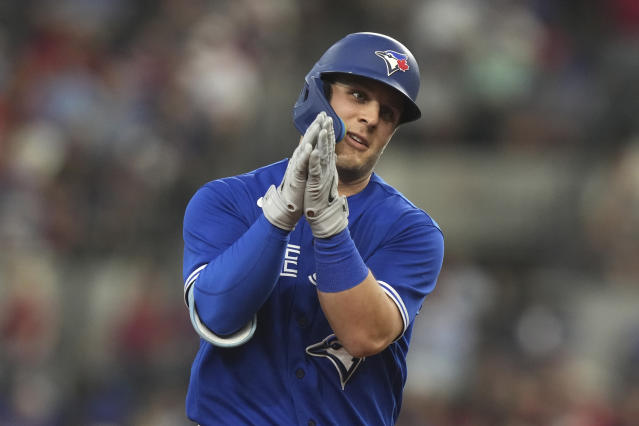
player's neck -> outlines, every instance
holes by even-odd
[[[352,182],[344,182],[340,179],[338,183],[338,192],[339,194],[347,197],[358,193],[362,191],[368,184],[370,180],[371,176],[370,174],[363,178]]]

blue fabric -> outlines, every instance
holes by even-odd
[[[323,292],[340,292],[351,288],[361,283],[367,276],[369,271],[367,266],[364,263],[351,237],[348,227],[339,233],[328,238],[316,238],[314,246],[317,271],[317,285],[319,290]]]
[[[187,298],[192,326],[201,338],[214,345],[221,347],[234,347],[242,345],[252,338],[257,325],[256,316],[255,314],[252,320],[244,327],[231,335],[227,335],[221,336],[214,333],[204,324],[202,323],[196,310],[192,287],[187,294]]]
[[[232,334],[248,323],[273,290],[279,276],[288,239],[288,232],[274,226],[262,215],[231,244],[223,250],[207,249],[208,257],[203,257],[204,253],[199,253],[192,249],[185,252],[185,262],[191,262],[193,258],[206,260],[207,265],[199,274],[194,284],[193,292],[196,310],[201,321],[214,333],[222,336]],[[189,238],[197,238],[198,245],[205,246],[206,242],[204,238],[227,240],[244,229],[240,226],[232,226],[208,227],[209,235],[199,235],[205,230],[197,224],[221,220],[220,216],[212,216],[210,208],[199,208],[205,203],[216,203],[214,195],[210,198],[201,193],[195,196],[187,208],[184,225],[185,231],[189,233]]]
[[[277,246],[276,255],[265,253],[264,241],[252,240],[258,247],[250,257],[237,252],[245,260],[228,263],[243,270],[244,262],[257,257],[262,260],[278,257],[275,286],[257,312],[257,326],[253,337],[243,345],[231,348],[221,348],[202,340],[192,366],[186,405],[187,417],[200,424],[307,424],[310,419],[319,424],[363,424],[390,425],[395,423],[399,414],[406,375],[406,357],[415,318],[427,295],[433,290],[443,260],[443,238],[438,226],[428,215],[375,175],[363,191],[349,198],[349,233],[362,260],[396,303],[405,321],[405,332],[381,353],[352,364],[343,388],[340,373],[336,367],[344,358],[330,358],[341,346],[331,338],[333,332],[318,302],[316,256],[313,234],[304,218],[290,234],[283,250]],[[185,282],[192,281],[198,269],[217,257],[244,235],[263,214],[256,202],[270,186],[281,181],[287,162],[282,161],[247,174],[208,183],[196,194],[187,211],[184,234],[185,252],[183,273]],[[211,268],[212,277],[207,277],[214,292],[217,278]],[[269,275],[263,286],[270,287],[273,276]]]

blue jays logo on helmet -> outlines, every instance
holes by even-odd
[[[383,51],[375,51],[376,55],[384,60],[387,68],[387,75],[389,76],[398,71],[406,72],[410,68],[408,64],[408,55],[404,54],[391,50],[387,50]]]

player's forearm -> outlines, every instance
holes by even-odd
[[[396,306],[379,285],[370,271],[365,280],[350,289],[339,292],[317,292],[322,309],[338,339],[350,354],[356,357],[371,356],[382,351],[401,334],[403,327],[402,319]]]
[[[364,263],[347,228],[335,236],[324,239],[320,238],[315,240],[315,253],[317,273],[318,292],[321,305],[328,320],[340,341],[353,356],[369,356],[382,350],[401,333],[403,323],[395,305],[386,295]]]
[[[210,330],[221,335],[231,334],[245,325],[257,311],[269,296],[278,278],[282,265],[289,234],[270,224],[262,215],[241,237],[208,264],[200,274],[194,285],[194,298],[199,317]]]

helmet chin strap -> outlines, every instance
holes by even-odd
[[[322,78],[316,77],[310,77],[308,82],[304,87],[300,96],[300,100],[307,102],[298,102],[295,107],[294,112],[296,118],[294,121],[296,127],[301,134],[305,133],[307,129],[319,113],[323,111],[333,119],[333,126],[335,134],[336,142],[342,141],[346,133],[346,125],[330,105],[324,94]]]

